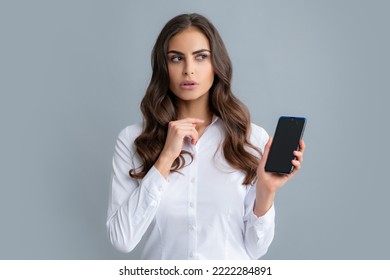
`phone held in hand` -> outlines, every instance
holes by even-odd
[[[270,149],[265,167],[265,171],[274,173],[285,174],[290,174],[293,170],[293,166],[291,162],[295,157],[293,154],[293,151],[299,149],[299,142],[303,135],[306,122],[306,118],[302,117],[281,116],[278,122]]]

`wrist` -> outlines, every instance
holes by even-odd
[[[154,165],[155,168],[167,179],[171,169],[174,159],[172,161],[172,158],[161,153]]]
[[[272,206],[274,202],[275,196],[275,192],[256,192],[256,197],[254,206],[253,211],[255,215],[259,217],[265,215],[267,212]]]

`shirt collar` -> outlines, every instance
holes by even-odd
[[[212,125],[219,120],[219,117],[214,114],[212,118],[212,120],[210,124],[211,125]]]

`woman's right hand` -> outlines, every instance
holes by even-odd
[[[199,139],[199,135],[196,129],[196,125],[204,123],[204,120],[199,119],[195,118],[186,118],[181,120],[173,121],[169,122],[167,136],[164,147],[161,153],[154,166],[158,169],[161,174],[166,178],[168,177],[171,167],[174,161],[180,154],[182,150],[184,139],[187,136],[191,138],[191,142],[194,146]]]

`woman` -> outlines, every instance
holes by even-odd
[[[232,66],[225,47],[215,27],[203,16],[196,14],[184,14],[171,19],[165,26],[158,37],[152,52],[153,75],[141,105],[144,118],[143,124],[132,125],[124,129],[119,135],[113,159],[113,172],[107,224],[110,240],[119,251],[130,252],[143,237],[145,241],[142,258],[149,259],[257,259],[265,254],[273,238],[274,232],[274,208],[273,203],[276,190],[288,181],[300,168],[305,144],[300,142],[300,151],[295,151],[294,172],[286,177],[264,172],[264,167],[271,141],[263,129],[251,123],[248,110],[231,92]]]

